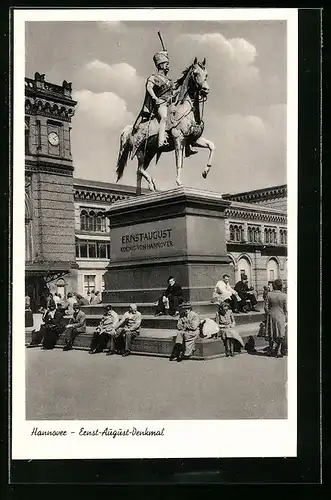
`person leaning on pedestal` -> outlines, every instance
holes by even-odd
[[[122,356],[127,356],[131,354],[131,342],[136,336],[140,334],[140,328],[142,320],[142,315],[137,309],[136,304],[130,304],[129,309],[123,316],[117,325],[116,329],[110,333],[110,348],[106,355],[115,354],[115,342],[119,340],[123,339],[125,346],[124,351],[122,351]]]
[[[108,341],[111,337],[115,335],[115,329],[118,323],[118,315],[113,309],[111,305],[107,305],[104,315],[95,331],[92,339],[89,353],[92,354],[102,352],[106,347]]]
[[[74,311],[73,316],[70,320],[68,325],[66,325],[65,330],[65,346],[63,347],[63,351],[73,350],[73,344],[76,337],[81,333],[86,333],[86,317],[85,313],[81,310],[81,306],[76,302],[73,306]]]
[[[228,274],[224,274],[222,278],[216,285],[214,289],[213,296],[213,302],[219,304],[223,302],[227,302],[230,306],[232,311],[236,313],[238,312],[238,302],[240,298],[236,290],[231,287],[229,283],[230,278]]]
[[[174,277],[170,276],[167,281],[168,282],[168,286],[159,300],[157,304],[157,307],[155,315],[157,316],[161,315],[168,314],[172,316],[178,314],[178,308],[183,301],[183,291],[181,285],[177,283]]]
[[[178,320],[177,327],[178,332],[176,338],[174,347],[169,360],[172,361],[176,359],[179,362],[186,358],[189,358],[193,353],[195,349],[195,340],[199,337],[200,331],[199,324],[200,326],[200,319],[198,314],[192,310],[192,307],[190,303],[182,303],[180,307],[180,316]]]

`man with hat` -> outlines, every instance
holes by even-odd
[[[158,145],[160,149],[161,147],[169,145],[166,136],[166,125],[168,114],[168,107],[170,104],[175,92],[175,85],[171,79],[167,76],[169,71],[169,58],[167,50],[163,50],[158,52],[152,57],[157,70],[157,72],[149,77],[146,82],[146,92],[142,110],[133,128],[133,134],[136,131],[144,115],[149,117],[154,113],[159,121]],[[186,153],[186,157],[197,153],[197,151],[191,148],[188,144],[185,149]]]
[[[129,356],[131,353],[131,342],[136,336],[140,334],[140,329],[142,321],[142,317],[141,313],[137,309],[137,304],[130,304],[128,311],[125,312],[123,316],[117,324],[113,332],[110,332],[110,348],[106,355],[115,354],[115,341],[121,339],[124,341],[124,351],[122,351],[122,356]]]
[[[239,296],[240,300],[239,305],[239,309],[246,313],[248,312],[247,308],[247,304],[249,301],[252,311],[259,312],[255,307],[257,303],[257,300],[253,291],[254,290],[253,286],[249,287],[248,283],[248,279],[247,275],[243,274],[242,273],[241,280],[236,283],[234,289]]]
[[[115,333],[115,328],[118,322],[119,318],[117,313],[113,309],[109,303],[106,308],[103,316],[98,326],[95,331],[92,339],[89,353],[92,354],[103,352],[106,347],[108,341]]]
[[[78,302],[72,305],[74,310],[73,316],[70,320],[68,325],[66,325],[65,330],[65,345],[62,351],[72,350],[74,341],[78,334],[86,332],[86,317],[85,313],[81,310],[81,306]]]
[[[199,335],[200,331],[199,329],[200,321],[199,315],[193,311],[190,302],[180,304],[180,316],[177,323],[177,328],[178,332],[176,338],[174,347],[170,357],[170,361],[177,359],[178,363],[185,358],[189,357],[194,353],[195,341]]]

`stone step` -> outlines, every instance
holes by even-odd
[[[176,329],[177,325],[178,317],[166,316],[143,315],[142,320],[142,328],[167,329]],[[236,314],[235,318],[237,326],[242,325],[254,323],[262,321],[264,317],[264,313],[257,313],[254,312],[246,314]],[[88,326],[97,326],[101,319],[102,315],[88,315],[86,320]],[[215,310],[213,314],[200,314],[200,319],[211,318],[215,318]]]
[[[192,307],[194,311],[201,315],[206,315],[209,317],[214,317],[216,312],[217,306],[209,301],[201,301],[199,302],[191,302]],[[156,310],[156,306],[154,302],[147,302],[143,303],[136,303],[137,307],[143,316],[154,316]],[[92,316],[96,315],[99,316],[103,314],[107,304],[103,303],[102,304],[94,305],[83,306],[82,309],[88,316]],[[114,310],[120,315],[124,314],[129,308],[129,303],[112,303]],[[263,313],[263,303],[259,302],[256,307]],[[239,314],[238,317],[243,316],[248,316],[245,314]],[[253,312],[250,314],[258,314]]]
[[[170,356],[174,343],[174,338],[177,332],[172,329],[161,330],[151,329],[142,329],[141,334],[132,341],[132,354],[147,355],[166,357]],[[196,350],[192,358],[197,360],[212,359],[216,357],[220,357],[224,355],[224,345],[221,339],[204,339],[198,338],[196,342]],[[251,323],[238,328],[238,329],[245,343],[251,335],[254,339],[257,347],[262,347],[267,345],[266,340],[262,337],[258,337],[259,323]],[[89,350],[94,329],[94,327],[88,327],[86,334],[80,334],[75,340],[74,349]],[[26,328],[26,346],[31,342],[31,328]],[[61,335],[58,340],[57,347],[62,347],[64,344],[64,335]]]
[[[142,328],[153,329],[160,329],[164,330],[171,329],[176,329],[177,326],[178,316],[174,317],[166,315],[167,316],[157,316],[145,314],[142,318]],[[235,318],[237,326],[240,326],[248,324],[260,323],[264,318],[264,313],[260,312],[251,312],[247,314],[235,314]],[[99,324],[102,317],[102,312],[98,314],[87,314],[86,321],[87,326],[95,327]],[[215,308],[212,314],[200,314],[201,321],[202,320],[209,317],[214,319],[215,315]],[[64,316],[64,324],[68,323],[71,317],[72,316]]]

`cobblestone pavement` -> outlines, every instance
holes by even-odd
[[[130,419],[236,419],[287,418],[286,388],[287,358],[278,359],[244,353],[233,358],[221,358],[205,361],[197,361],[169,362],[169,359],[134,355],[124,358],[117,356],[108,357],[104,354],[89,355],[86,351],[75,351],[63,352],[60,348],[45,352],[39,348],[26,349],[26,418],[37,420],[51,419],[58,420],[83,419],[87,420]]]

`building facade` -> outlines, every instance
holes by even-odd
[[[25,78],[25,246],[26,291],[35,305],[46,294],[48,285],[66,275],[76,266],[75,247],[73,180],[73,164],[71,152],[71,121],[77,103],[71,97],[71,83],[64,81],[61,87],[45,81],[45,75],[36,73],[33,79]]]
[[[240,195],[244,201],[237,201],[237,195],[224,195],[224,198],[230,199],[232,204],[226,211],[226,230],[227,252],[231,260],[231,264],[234,268],[236,281],[245,273],[248,277],[250,283],[261,297],[264,287],[279,277],[283,279],[286,285],[287,273],[287,217],[286,212],[287,192],[286,185],[259,190],[259,199],[256,203],[247,201],[257,194],[256,190]],[[74,188],[76,255],[77,268],[51,285],[54,291],[65,292],[72,291],[85,295],[92,290],[98,290],[102,292],[105,288],[104,277],[109,262],[110,248],[111,243],[110,238],[109,220],[104,215],[109,205],[117,200],[131,197],[136,195],[134,187],[78,179],[74,179]]]

